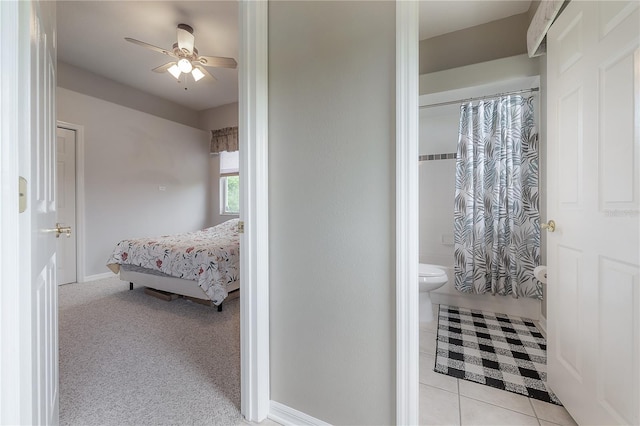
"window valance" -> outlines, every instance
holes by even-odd
[[[238,150],[238,126],[234,127],[228,127],[216,130],[212,130],[211,132],[210,153],[218,153],[224,151],[232,152]]]

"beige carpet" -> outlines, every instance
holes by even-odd
[[[239,298],[225,303],[223,312],[181,299],[168,302],[146,295],[140,286],[129,292],[129,285],[116,277],[88,283],[64,285],[59,288],[60,402],[60,424],[65,425],[232,425],[243,423],[240,413],[240,381]]]

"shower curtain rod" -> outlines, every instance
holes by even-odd
[[[419,106],[419,109],[450,105],[456,104],[460,104],[468,102],[472,102],[478,100],[490,99],[499,97],[504,96],[523,93],[535,92],[539,91],[539,87],[532,87],[534,88],[513,91],[501,93],[485,96],[462,99],[451,101],[430,104]]]

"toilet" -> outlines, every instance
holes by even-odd
[[[421,323],[430,322],[434,320],[431,298],[430,292],[443,286],[448,281],[448,277],[445,268],[441,266],[421,263],[419,266],[419,317]]]

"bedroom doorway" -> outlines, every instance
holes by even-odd
[[[0,229],[2,245],[1,265],[12,265],[2,269],[3,287],[0,302],[7,325],[0,330],[0,341],[15,349],[2,354],[4,367],[0,389],[1,423],[18,424],[32,424],[32,412],[43,409],[45,401],[36,394],[37,386],[31,386],[30,376],[35,364],[32,354],[38,354],[38,360],[45,359],[44,355],[59,354],[55,339],[47,339],[44,345],[32,352],[32,345],[39,341],[32,326],[35,322],[25,320],[38,313],[47,326],[57,331],[57,322],[44,317],[46,307],[24,289],[35,285],[35,275],[23,268],[14,268],[15,264],[30,259],[29,244],[17,244],[28,239],[37,229],[35,224],[31,228],[19,227],[18,200],[8,201],[17,198],[18,166],[22,159],[18,154],[18,148],[25,145],[20,137],[25,128],[20,120],[16,120],[17,114],[30,114],[33,106],[26,102],[18,102],[20,96],[2,97],[0,116],[4,122],[1,148],[2,172],[0,176],[3,214]],[[242,374],[242,408],[247,420],[265,419],[269,404],[268,319],[268,263],[261,254],[268,251],[268,244],[263,244],[268,222],[265,216],[255,227],[257,216],[255,201],[244,210],[249,224],[253,224],[244,235],[246,241],[245,286],[251,290],[244,292],[241,324],[243,345],[241,366]],[[252,183],[244,196],[248,199],[259,199],[257,213],[266,211],[267,193],[256,196],[256,186],[266,174],[267,98],[266,55],[259,55],[266,52],[267,2],[241,2],[242,18],[240,25],[243,42],[240,59],[243,83],[240,104],[242,111],[241,127],[261,140],[248,148],[243,155],[257,162],[258,166],[247,181]],[[29,25],[22,25],[29,12],[41,7],[56,6],[47,2],[0,2],[1,30],[2,62],[10,64],[0,78],[4,87],[9,87],[11,93],[23,93],[21,82],[28,81],[31,68],[23,67],[23,61],[30,53],[30,49],[19,49],[21,45],[33,47],[29,42]],[[85,282],[84,239],[83,126],[73,126],[76,133],[76,280]],[[50,386],[58,385],[57,369],[43,370],[43,377]],[[38,423],[57,424],[57,412],[51,417]],[[33,168],[34,172],[45,170],[43,163]],[[54,31],[46,31],[48,40],[53,40]],[[42,299],[57,304],[54,298]],[[51,315],[58,309],[46,309]],[[53,17],[56,13],[50,12],[45,16]],[[40,81],[56,82],[55,78]],[[55,96],[51,95],[47,99],[55,101]],[[25,392],[14,392],[21,387]],[[35,149],[26,154],[35,154]],[[25,161],[33,159],[27,155]],[[264,48],[255,48],[259,44]]]
[[[76,208],[76,131],[58,125],[56,129],[56,185],[57,223],[65,227],[70,227],[71,233],[66,237],[57,238],[56,242],[57,266],[57,284],[60,285],[72,283],[77,281],[77,261]]]
[[[56,152],[56,203],[57,213],[56,222],[62,226],[71,228],[71,233],[69,237],[63,235],[56,239],[57,267],[57,284],[60,285],[85,281],[84,270],[84,133],[84,126],[61,121],[57,121],[55,146]]]

